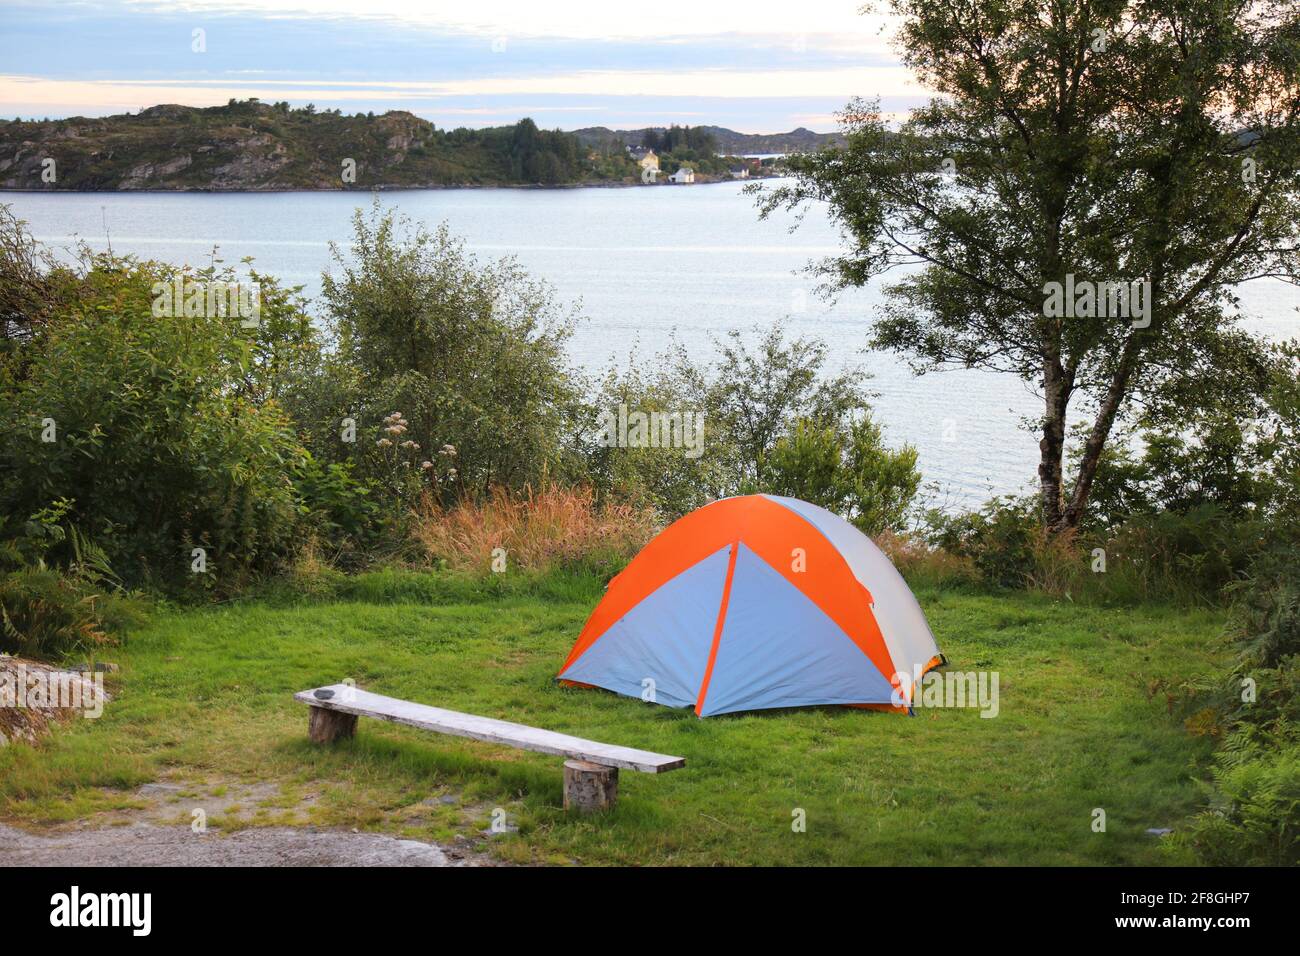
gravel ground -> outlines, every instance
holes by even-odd
[[[34,834],[0,824],[0,867],[23,866],[464,866],[492,865],[486,858],[453,849],[376,834],[316,829],[309,827],[253,827],[225,835],[211,831],[199,835],[185,826],[161,826],[138,822],[130,826],[88,829],[44,835]]]

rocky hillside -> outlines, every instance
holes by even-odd
[[[544,185],[636,181],[637,168],[623,155],[596,156],[572,134],[540,130],[527,118],[512,126],[481,130],[444,130],[407,112],[354,115],[249,100],[204,110],[167,104],[112,117],[35,121],[0,121],[0,189],[119,190],[269,190],[481,185]],[[345,177],[351,161],[356,165],[354,179]]]

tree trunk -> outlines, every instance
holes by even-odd
[[[1061,368],[1055,356],[1050,356],[1044,364],[1044,415],[1040,445],[1040,463],[1038,468],[1042,517],[1044,526],[1054,533],[1061,529],[1063,520],[1062,509],[1063,459],[1065,443],[1065,410],[1068,404],[1068,393]]]
[[[1137,347],[1127,347],[1099,409],[1091,430],[1085,442],[1079,468],[1069,502],[1062,515],[1062,529],[1077,527],[1082,520],[1103,449],[1109,436],[1121,403],[1127,391],[1128,383],[1137,364]]]
[[[1079,470],[1069,502],[1062,516],[1065,528],[1077,528],[1083,518],[1102,453],[1121,405],[1128,392],[1130,382],[1140,363],[1140,358],[1144,342],[1158,333],[1166,314],[1159,304],[1164,285],[1165,263],[1161,256],[1153,256],[1154,263],[1150,279],[1150,323],[1146,329],[1133,329],[1125,343],[1110,383],[1100,405],[1092,428],[1085,442]]]

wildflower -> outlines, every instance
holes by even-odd
[[[427,460],[421,463],[421,470],[428,471],[434,467],[433,462]]]
[[[380,447],[386,448],[392,446],[392,441],[386,438],[382,438],[375,443]]]

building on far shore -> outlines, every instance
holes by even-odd
[[[695,180],[695,176],[694,171],[690,167],[682,166],[669,177],[670,182],[677,184],[692,184]]]
[[[739,167],[731,168],[729,171],[732,179],[748,179],[750,172],[749,166],[741,166]]]
[[[659,159],[653,150],[643,147],[628,147],[631,156],[643,172],[651,170],[658,173],[659,167]]]

